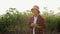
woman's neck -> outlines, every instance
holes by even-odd
[[[39,14],[35,14],[34,16],[38,17]]]

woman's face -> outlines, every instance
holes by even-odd
[[[38,14],[38,13],[37,9],[33,9],[31,10],[34,15]]]

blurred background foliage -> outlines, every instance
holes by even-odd
[[[0,32],[10,31],[14,31],[15,30],[20,31],[21,34],[25,34],[22,32],[29,33],[30,32],[30,28],[29,30],[27,23],[28,24],[27,22],[30,16],[32,16],[32,14],[28,9],[27,11],[22,13],[23,12],[18,12],[20,11],[15,8],[9,8],[6,13],[7,14],[0,15]],[[46,7],[44,8],[45,10],[41,15],[45,18],[47,27],[46,28],[47,31],[52,31],[50,32],[56,31],[60,32],[60,12],[55,14],[54,15],[54,11],[52,10],[50,10],[50,13]],[[48,14],[48,12],[49,12],[49,13]]]

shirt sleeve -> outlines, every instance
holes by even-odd
[[[42,25],[45,30],[46,27],[46,21],[42,16]]]
[[[28,27],[30,28],[34,28],[32,27],[31,26],[31,16],[28,20]]]

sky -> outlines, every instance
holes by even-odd
[[[6,13],[6,10],[12,7],[12,8],[16,8],[22,12],[24,12],[26,10],[30,10],[34,5],[38,5],[40,7],[40,11],[44,11],[43,10],[44,7],[48,7],[49,10],[54,10],[56,14],[58,12],[57,9],[57,7],[60,7],[60,0],[0,0],[0,14],[2,14]]]

